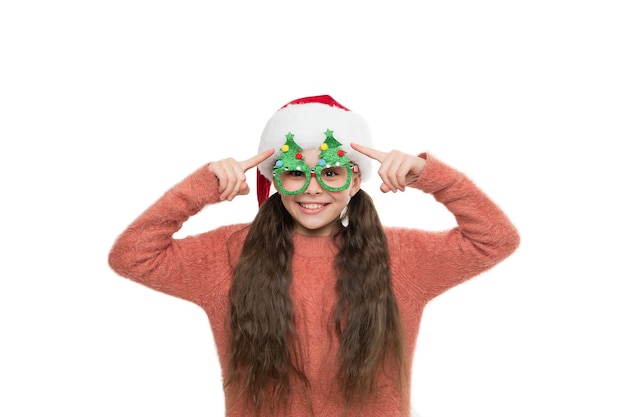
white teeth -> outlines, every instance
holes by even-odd
[[[313,210],[321,208],[325,205],[321,204],[310,204],[300,203],[301,206],[306,209],[310,209]]]

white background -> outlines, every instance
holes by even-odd
[[[489,272],[438,297],[426,308],[415,358],[412,391],[413,407],[424,417],[581,416],[626,417],[624,218],[624,151],[626,105],[625,18],[618,1],[485,1],[354,2],[330,1],[17,1],[0,5],[0,120],[1,242],[0,275],[0,416],[220,416],[223,412],[220,375],[207,319],[198,306],[147,289],[112,273],[107,264],[107,254],[117,235],[163,192],[204,163],[229,156],[241,159],[254,155],[263,124],[281,105],[300,96],[328,94],[369,120],[377,147],[416,153],[427,150],[469,175],[503,208],[520,230],[523,244],[514,255]],[[443,207],[416,191],[393,195],[381,195],[374,179],[364,187],[375,196],[384,224],[437,229],[449,227],[452,220]],[[222,224],[250,220],[257,209],[252,195],[205,210],[186,224],[181,234],[201,232]]]

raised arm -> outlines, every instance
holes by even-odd
[[[198,236],[194,236],[183,239],[174,239],[174,235],[188,218],[196,214],[207,205],[226,200],[232,200],[236,195],[247,194],[249,189],[245,181],[245,171],[255,166],[261,161],[268,158],[273,152],[267,151],[241,162],[230,159],[213,162],[200,168],[169,190],[134,221],[128,227],[116,240],[109,254],[109,265],[119,274],[159,291],[194,301],[197,293],[205,283],[202,277],[213,270],[218,272],[217,264],[227,262],[228,254],[224,243],[233,229],[226,227]]]
[[[452,287],[491,268],[513,253],[520,243],[520,235],[501,208],[493,201],[465,175],[428,154],[422,155],[427,162],[422,173],[412,186],[432,195],[436,200],[444,205],[455,217],[458,226],[446,231],[398,234],[399,246],[409,253],[404,253],[401,257],[412,257],[412,268],[418,278],[419,286],[429,300]]]
[[[381,162],[379,173],[382,180],[381,191],[405,191],[406,187],[415,188],[432,195],[454,215],[458,226],[446,231],[426,231],[411,229],[396,229],[388,233],[392,262],[398,266],[397,271],[405,276],[400,281],[410,286],[424,297],[430,299],[452,287],[492,267],[510,255],[518,247],[520,240],[519,234],[506,215],[492,200],[465,175],[428,154],[414,156],[397,151],[383,152],[353,144],[353,148]]]

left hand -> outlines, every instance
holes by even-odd
[[[390,191],[394,192],[401,191],[405,191],[405,187],[412,184],[422,172],[426,164],[425,159],[396,150],[385,152],[354,143],[350,143],[351,147],[357,151],[381,163],[378,173],[383,182],[380,187],[381,191],[385,193]]]

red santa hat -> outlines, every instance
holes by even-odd
[[[275,155],[279,155],[280,149],[286,140],[285,135],[291,132],[294,136],[294,141],[303,149],[318,149],[325,139],[325,131],[331,130],[335,139],[342,143],[342,148],[350,159],[358,166],[363,180],[367,180],[371,173],[371,160],[366,156],[357,152],[350,147],[351,141],[371,147],[371,135],[365,119],[340,104],[328,95],[301,98],[290,102],[278,110],[268,121],[262,133],[258,149],[260,153],[270,148],[276,151]],[[268,197],[271,183],[273,179],[273,169],[275,161],[274,155],[259,165],[257,172],[257,195],[260,206]]]

